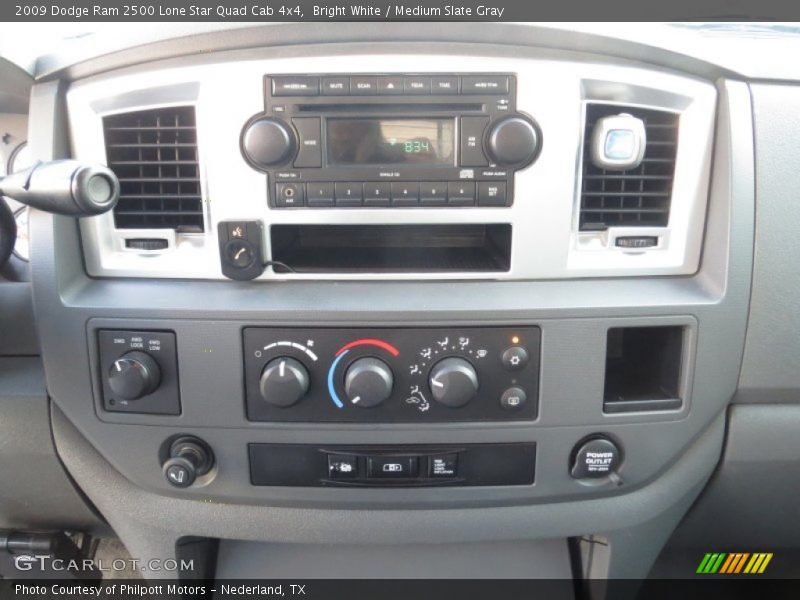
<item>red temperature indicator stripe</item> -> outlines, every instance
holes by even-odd
[[[338,350],[334,356],[338,356],[344,352],[352,348],[364,345],[369,345],[378,347],[384,349],[395,357],[399,356],[399,350],[387,342],[379,339],[364,338],[349,342]]]

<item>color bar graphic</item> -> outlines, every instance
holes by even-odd
[[[699,574],[763,574],[767,566],[773,557],[773,553],[706,553],[700,563],[696,571]]]

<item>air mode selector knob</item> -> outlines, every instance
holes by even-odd
[[[116,397],[126,400],[135,400],[152,393],[156,390],[161,382],[161,372],[158,364],[155,359],[145,352],[133,351],[127,353],[115,361],[108,372],[108,383],[111,390]]]
[[[284,164],[294,155],[296,147],[296,136],[290,127],[282,121],[264,117],[251,122],[246,127],[242,136],[242,148],[248,159],[256,166],[262,168]]]
[[[487,134],[486,143],[488,153],[493,162],[500,166],[522,168],[529,165],[538,155],[541,143],[541,136],[537,126],[529,119],[519,115],[507,117],[491,125]]]
[[[345,375],[345,391],[352,405],[363,408],[377,406],[389,398],[392,392],[394,381],[394,376],[389,366],[381,360],[373,357],[366,357],[355,360],[349,367]]]
[[[264,368],[260,377],[259,388],[262,398],[268,403],[275,406],[284,408],[294,405],[307,393],[310,381],[308,371],[300,361],[290,357],[279,357],[270,361]]]
[[[465,358],[451,357],[442,360],[435,364],[430,373],[429,381],[433,398],[438,402],[449,407],[455,408],[463,406],[470,402],[477,393],[479,385],[477,373],[474,368]]]

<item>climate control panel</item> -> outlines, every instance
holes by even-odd
[[[323,328],[314,329],[248,327],[243,332],[247,416],[250,421],[301,422],[413,422],[534,420],[538,413],[540,331],[538,327],[510,327],[345,329]]]

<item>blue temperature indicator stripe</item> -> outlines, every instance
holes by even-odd
[[[333,362],[329,370],[327,378],[327,382],[330,396],[336,406],[340,409],[344,408],[344,404],[338,396],[334,384],[334,373],[340,361],[350,350],[346,350],[338,355]]]

